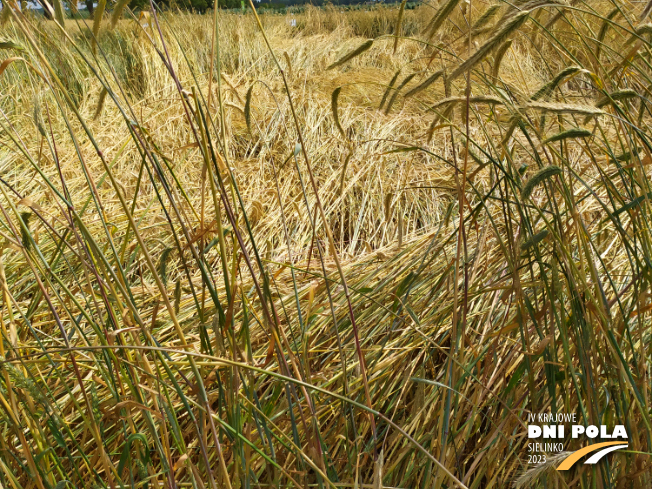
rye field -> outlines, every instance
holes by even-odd
[[[142,488],[243,489],[272,488],[540,488],[624,489],[652,487],[652,356],[652,3],[623,0],[447,0],[354,8],[330,6],[276,14],[252,4],[243,12],[215,9],[202,15],[151,6],[142,13],[100,0],[93,19],[72,20],[57,0],[49,21],[6,0],[0,18],[0,489]],[[533,464],[529,458],[528,414],[575,413],[579,425],[625,426],[628,446],[593,465],[580,464],[565,472],[555,470],[562,458],[590,441],[567,439],[563,450]]]

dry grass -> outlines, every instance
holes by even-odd
[[[217,49],[212,50],[213,16],[170,14],[150,18],[145,29],[134,20],[101,23],[94,56],[91,27],[66,20],[66,29],[12,12],[2,29],[9,63],[0,78],[0,206],[2,313],[0,380],[0,487],[405,487],[648,487],[652,481],[646,454],[650,451],[649,378],[651,247],[649,212],[651,154],[649,96],[652,52],[642,5],[619,2],[503,2],[484,27],[468,31],[492,4],[477,0],[457,4],[438,26],[436,3],[403,12],[402,37],[394,51],[399,6],[344,13],[333,7],[284,16],[219,13]],[[614,455],[609,464],[561,475],[547,466],[527,471],[527,412],[577,412],[584,423],[627,425],[632,453]],[[340,64],[335,63],[370,39],[372,47]],[[405,97],[440,69],[444,75]],[[518,26],[518,9],[530,11]]]

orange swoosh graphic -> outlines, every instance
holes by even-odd
[[[587,454],[605,447],[616,445],[621,445],[625,443],[622,441],[616,441],[614,442],[606,442],[589,445],[581,449],[574,452],[570,455],[558,466],[556,470],[561,471],[569,470],[578,460]]]

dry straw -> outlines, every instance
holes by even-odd
[[[527,467],[526,412],[573,412],[583,424],[602,416],[627,427],[631,443],[647,454],[652,433],[645,352],[650,350],[649,279],[641,265],[651,261],[649,147],[652,131],[647,89],[651,78],[649,27],[629,25],[647,5],[638,2],[516,2],[456,4],[442,0],[434,18],[428,4],[355,9],[305,7],[292,28],[282,16],[227,11],[204,15],[157,11],[147,36],[129,19],[89,26],[67,19],[65,33],[58,23],[23,14],[14,2],[3,4],[0,141],[0,398],[0,483],[11,488],[120,487],[426,487],[609,487],[624,479],[634,487],[652,487],[649,471],[631,471],[637,456],[625,452],[609,460],[609,470],[579,470],[569,475],[553,470],[560,459],[552,455],[544,466]],[[461,69],[455,84],[436,85],[445,74]],[[533,21],[510,29],[531,7]],[[103,49],[90,49],[93,33]],[[634,31],[641,35],[622,50]]]

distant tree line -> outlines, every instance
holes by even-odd
[[[214,0],[154,0],[155,4],[164,9],[179,9],[203,13],[214,7]],[[130,0],[127,6],[134,11],[138,11],[148,9],[150,4],[149,0]],[[242,4],[242,0],[218,0],[218,8],[229,9],[241,8]],[[81,0],[92,19],[95,10],[96,0]],[[41,7],[46,18],[52,18],[50,11],[42,0],[35,0]],[[69,12],[73,12],[77,11],[76,5],[73,7],[74,0],[64,0],[64,4]],[[109,10],[116,4],[118,0],[108,0],[106,8]],[[248,0],[245,0],[245,6],[248,6]],[[51,7],[52,2],[48,0]]]
[[[304,5],[309,4],[317,6],[321,6],[326,4],[341,5],[355,5],[365,3],[393,3],[397,0],[259,0],[255,0],[257,7],[278,9],[287,7]],[[154,0],[157,5],[164,9],[179,9],[203,13],[214,7],[215,0]],[[217,0],[219,8],[226,9],[238,9],[242,8],[243,0]],[[149,0],[130,0],[127,5],[131,10],[136,11],[144,10],[149,8]],[[94,12],[95,0],[81,0],[92,19]],[[76,3],[74,8],[71,8],[76,0],[64,0],[68,11],[72,12],[76,11]],[[45,7],[43,0],[35,0],[42,6],[44,15],[48,18],[51,18],[49,9]],[[110,10],[119,0],[108,0],[106,9]],[[244,0],[244,7],[248,8],[249,0]]]

